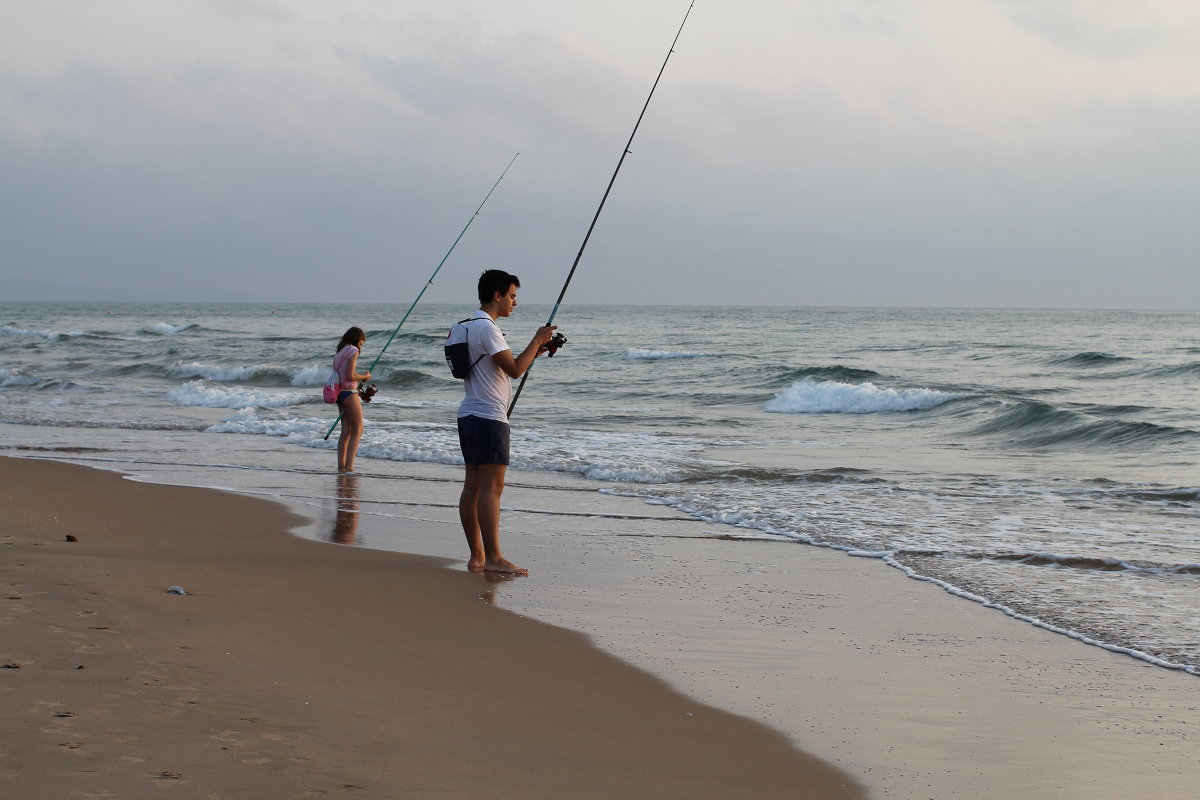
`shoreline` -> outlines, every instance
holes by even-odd
[[[947,593],[879,562],[807,545],[730,539],[707,523],[558,477],[547,483],[534,472],[512,482],[506,496],[506,548],[534,577],[488,583],[470,597],[582,635],[587,648],[595,645],[698,702],[758,721],[787,736],[791,746],[850,773],[870,797],[891,800],[1009,800],[1115,800],[1152,793],[1167,800],[1191,799],[1200,771],[1194,755],[1200,741],[1194,722],[1200,712],[1200,686],[1193,677],[1068,639]],[[324,549],[335,541],[356,543],[331,549],[358,552],[366,564],[404,554],[433,557],[439,574],[468,578],[455,508],[460,474],[436,465],[378,462],[350,503],[360,514],[337,514],[346,504],[334,474],[311,467],[264,471],[103,458],[103,469],[138,473],[126,481],[259,501],[265,498],[302,516],[307,523],[284,535]],[[19,462],[55,463],[38,454]]]
[[[594,646],[586,636],[487,605],[487,580],[445,568],[443,559],[318,543],[288,533],[304,520],[274,502],[221,491],[130,481],[118,474],[55,461],[0,457],[0,481],[10,511],[0,523],[5,591],[0,696],[9,710],[0,720],[0,779],[10,791],[72,796],[158,797],[165,790],[184,797],[514,797],[797,797],[831,800],[867,796],[848,775],[794,748],[788,738],[762,724],[700,703]],[[183,586],[189,597],[166,593],[171,585]]]
[[[587,633],[598,645],[706,703],[757,719],[787,734],[798,748],[844,768],[866,786],[872,797],[1061,800],[1111,800],[1152,792],[1164,798],[1189,798],[1200,773],[1194,754],[1200,738],[1193,728],[1200,701],[1196,678],[1031,625],[871,559],[798,543],[735,539],[738,529],[705,522],[579,485],[576,490],[558,476],[550,492],[533,481],[517,481],[506,494],[506,551],[533,570],[533,578],[496,584],[494,602],[531,617]],[[461,545],[452,503],[457,481],[428,478],[446,471],[417,465],[389,465],[388,473],[363,481],[356,534],[360,546],[450,558],[461,564]],[[331,540],[337,533],[336,516],[328,506],[304,535]],[[426,537],[412,537],[394,529],[408,519],[421,519]]]

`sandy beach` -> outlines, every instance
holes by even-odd
[[[488,594],[495,605],[588,634],[607,651],[664,678],[696,700],[756,719],[788,734],[795,746],[843,769],[865,786],[869,797],[891,800],[1121,800],[1147,797],[1194,800],[1200,780],[1200,679],[1033,626],[869,559],[802,544],[738,538],[745,530],[689,519],[685,515],[555,478],[552,488],[521,472],[506,491],[506,553],[533,571],[528,579],[493,584]],[[462,546],[454,514],[455,472],[425,465],[391,465],[363,477],[355,500],[338,499],[333,477],[325,478],[325,507],[297,506],[318,520],[300,531],[304,536],[451,559],[462,569]],[[359,511],[352,533],[342,525],[347,505]]]
[[[581,634],[528,619],[485,603],[489,584],[480,576],[445,569],[445,560],[309,542],[286,533],[302,520],[275,503],[207,490],[137,483],[115,474],[51,461],[0,459],[0,478],[7,511],[0,525],[0,577],[4,584],[0,639],[0,796],[7,798],[386,798],[739,797],[862,798],[866,794],[848,775],[798,751],[786,737],[757,722],[701,704],[596,648]],[[188,596],[167,592],[180,585]]]

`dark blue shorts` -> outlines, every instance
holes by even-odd
[[[469,415],[457,419],[460,447],[466,465],[500,464],[509,465],[510,427],[508,423],[479,417],[474,415]]]
[[[339,406],[347,399],[357,393],[352,390],[342,390],[339,394],[337,398],[337,403]]]

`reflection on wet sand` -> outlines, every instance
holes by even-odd
[[[336,494],[337,500],[333,530],[331,536],[332,541],[343,544],[354,544],[357,540],[357,530],[359,518],[359,475],[351,473],[341,473],[336,476]]]
[[[499,585],[516,579],[518,576],[514,574],[502,573],[479,573],[485,584],[490,584],[495,588],[488,588],[478,594],[478,598],[489,604],[494,604],[499,596]]]

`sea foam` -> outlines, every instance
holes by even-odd
[[[851,384],[835,381],[817,381],[806,379],[793,384],[764,405],[764,411],[779,413],[853,413],[857,414],[922,410],[931,408],[951,400],[965,396],[923,388],[895,389],[879,387],[872,383]]]
[[[296,387],[319,386],[323,385],[330,372],[330,367],[319,365],[302,368],[291,368],[256,365],[236,367],[225,367],[197,362],[179,362],[168,368],[167,373],[170,377],[183,378],[200,378],[218,382],[285,381]]]
[[[328,427],[330,421],[292,417],[276,411],[263,412],[251,407],[244,407],[220,423],[204,429],[209,433],[224,433],[255,434],[285,437],[298,437],[299,443],[316,442]]]
[[[180,324],[174,324],[166,322],[161,322],[152,326],[152,331],[164,334],[172,334],[182,332],[197,327],[196,323]]]
[[[278,408],[305,403],[320,402],[319,396],[314,393],[286,392],[217,385],[205,380],[193,380],[168,392],[165,399],[178,405],[223,408],[268,407]]]
[[[260,374],[262,368],[256,366],[238,367],[221,367],[194,362],[189,363],[178,363],[168,368],[168,375],[172,377],[185,378],[202,378],[215,381],[225,382],[251,380]]]
[[[519,441],[514,442],[511,464],[513,468],[577,474],[592,480],[647,484],[667,483],[685,479],[692,471],[684,463],[704,447],[704,442],[683,437],[661,437],[645,432],[604,432],[532,427],[523,430]],[[360,455],[393,461],[437,463],[458,465],[462,462],[456,425],[450,424],[414,422],[371,422],[359,450]],[[308,447],[327,448],[331,444],[323,437],[334,419],[301,418],[268,408],[252,408],[246,403],[235,413],[218,424],[205,428],[208,433],[258,434],[283,437],[290,443]]]
[[[73,338],[85,336],[87,335],[85,331],[77,330],[67,332],[38,330],[21,329],[10,325],[0,326],[0,333],[17,336],[37,337],[52,341],[56,341],[65,338]]]

